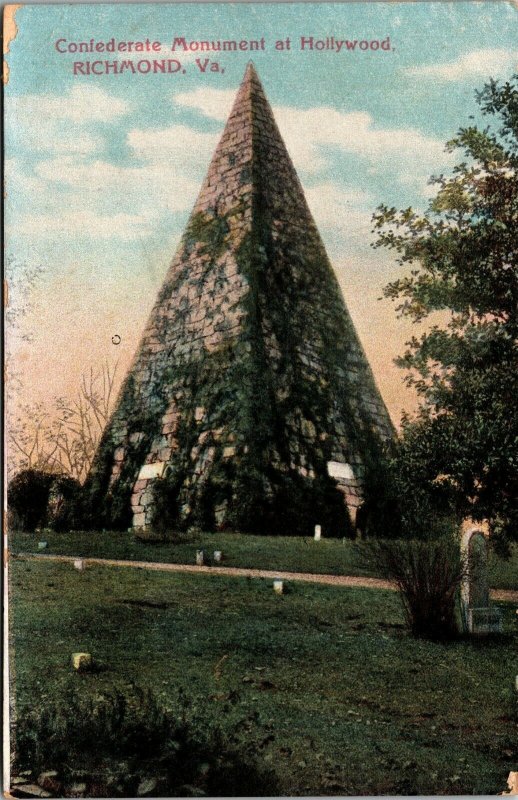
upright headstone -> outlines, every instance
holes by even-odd
[[[320,541],[321,539],[321,534],[322,532],[321,525],[315,525],[314,534],[314,540],[316,541]]]
[[[489,608],[488,562],[487,543],[484,534],[480,531],[475,531],[470,537],[468,545],[468,581],[469,603],[472,608]]]
[[[465,566],[465,571],[461,587],[461,598],[464,628],[470,633],[482,635],[501,631],[502,627],[501,615],[499,609],[491,606],[489,596],[487,525],[482,523],[474,523],[470,520],[464,523],[462,532],[461,545],[461,551]]]

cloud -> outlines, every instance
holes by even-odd
[[[218,134],[201,132],[184,125],[173,125],[167,128],[133,129],[128,132],[127,142],[137,157],[154,163],[168,161],[171,168],[175,170],[185,171],[194,165],[206,165],[217,142]]]
[[[370,220],[370,212],[362,209],[366,206],[368,210],[374,202],[373,196],[363,190],[344,189],[334,182],[330,181],[316,184],[305,189],[305,195],[312,213],[319,228],[331,228],[340,227],[341,220],[350,218],[354,216],[356,221],[361,217],[362,221]]]
[[[48,152],[67,154],[86,154],[94,152],[102,148],[105,142],[99,132],[94,133],[87,127],[91,124],[104,124],[114,122],[131,110],[130,104],[95,86],[75,84],[68,92],[61,95],[47,94],[34,94],[15,96],[6,99],[6,130],[8,146],[11,152],[26,150],[31,153]]]
[[[515,69],[518,62],[518,51],[512,51],[504,49],[480,49],[463,55],[454,61],[443,63],[419,66],[406,69],[406,74],[411,76],[429,78],[450,82],[474,78],[481,79],[506,75]]]
[[[297,170],[314,173],[332,166],[331,150],[354,155],[364,159],[376,166],[399,174],[407,181],[409,173],[415,182],[423,181],[437,165],[446,165],[452,157],[444,152],[444,144],[441,140],[427,135],[415,128],[385,128],[377,127],[373,118],[369,113],[361,111],[344,112],[325,106],[303,109],[287,106],[276,106],[273,110],[282,135]],[[220,90],[207,87],[177,94],[174,98],[176,103],[193,109],[208,117],[222,121],[227,118],[235,94],[235,90]]]
[[[58,120],[63,120],[81,124],[94,121],[99,122],[109,122],[115,120],[128,113],[131,107],[127,101],[112,95],[102,89],[92,85],[82,84],[74,84],[67,93],[57,95],[49,94],[36,94],[22,95],[11,98],[7,101],[15,105],[12,113],[31,118],[32,125],[36,125],[38,120],[48,117]]]
[[[193,109],[210,118],[222,121],[226,121],[230,112],[232,105],[236,95],[236,89],[230,89],[226,90],[200,87],[190,92],[182,92],[174,95],[174,102],[182,106]]]
[[[367,192],[343,187],[332,181],[324,181],[305,188],[305,195],[312,214],[319,230],[323,236],[328,253],[335,264],[347,254],[348,259],[353,253],[363,252],[371,256],[369,244],[373,241],[372,228],[372,213],[374,198]]]
[[[102,160],[89,161],[68,157],[42,161],[34,168],[37,177],[47,182],[48,192],[52,192],[49,185],[59,183],[70,188],[71,196],[67,196],[67,204],[81,208],[88,207],[99,210],[106,206],[127,209],[131,209],[146,206],[153,210],[153,214],[156,219],[168,212],[172,213],[189,209],[193,205],[200,185],[200,181],[165,166],[163,162],[147,164],[135,167],[121,167]]]
[[[116,238],[126,240],[135,240],[149,235],[152,231],[152,220],[146,212],[136,214],[118,213],[110,215],[101,215],[88,210],[76,210],[54,215],[48,214],[27,214],[12,228],[12,232],[47,238],[65,234],[68,239],[71,235],[93,237],[99,239]]]

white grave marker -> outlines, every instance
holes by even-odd
[[[279,594],[283,594],[284,588],[283,581],[279,579],[277,579],[273,581],[273,588],[275,593]]]
[[[321,525],[315,525],[314,534],[314,540],[316,541],[320,541],[321,539],[322,530]]]

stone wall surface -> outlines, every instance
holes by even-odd
[[[151,314],[135,358],[102,441],[87,483],[92,503],[104,525],[146,527],[162,523],[232,526],[242,529],[302,533],[321,522],[336,533],[346,530],[365,494],[369,471],[393,436],[393,428],[358,339],[298,179],[253,66],[249,65],[182,239]],[[337,480],[328,477],[328,461],[350,464],[351,475]]]

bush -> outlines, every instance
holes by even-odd
[[[163,708],[150,692],[136,688],[126,694],[118,690],[92,697],[71,692],[52,707],[39,707],[16,722],[14,769],[16,773],[29,769],[36,775],[44,771],[56,770],[61,796],[66,795],[73,783],[84,782],[86,796],[136,796],[143,781],[149,782],[154,796],[260,796],[276,794],[278,788],[274,773],[261,765],[257,759],[257,742],[241,742],[235,727],[229,734],[202,719],[188,718],[188,705],[183,701],[178,716]]]
[[[47,508],[46,521],[48,526],[57,531],[62,531],[80,528],[82,525],[80,502],[81,496],[81,484],[76,480],[67,476],[58,476],[53,479],[50,487]]]
[[[9,516],[9,527],[33,533],[37,527],[48,526],[57,531],[68,530],[81,527],[80,508],[81,486],[78,481],[68,476],[28,469],[17,474],[8,485],[7,496]]]
[[[373,540],[363,544],[361,550],[364,559],[386,578],[395,582],[399,590],[407,623],[414,636],[440,641],[455,638],[458,634],[456,607],[458,591],[465,569],[460,553],[459,542],[451,535],[426,541],[408,540]]]
[[[36,470],[28,469],[19,473],[10,481],[7,491],[7,498],[9,514],[9,526],[25,531],[32,532],[38,527],[45,524],[50,488],[57,475]]]

